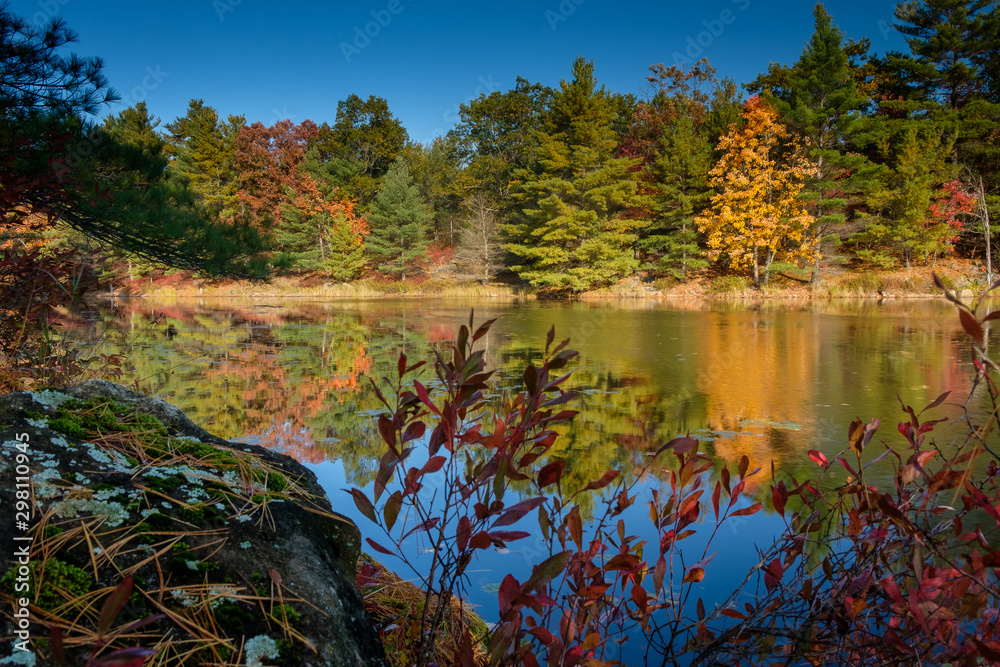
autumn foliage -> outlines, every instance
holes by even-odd
[[[713,257],[725,256],[734,268],[751,271],[755,287],[767,284],[773,262],[788,259],[811,260],[816,252],[815,242],[807,232],[814,220],[799,197],[805,180],[816,171],[795,157],[798,145],[779,121],[777,113],[760,97],[752,97],[744,105],[742,125],[732,126],[719,145],[722,156],[710,172],[710,184],[717,189],[708,214],[697,218],[697,225],[707,237],[707,244]],[[790,155],[787,162],[780,159],[781,151]]]

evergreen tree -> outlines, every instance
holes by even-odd
[[[116,132],[126,132],[115,123],[110,128],[86,126],[81,115],[96,114],[104,103],[117,99],[104,78],[100,58],[83,59],[59,51],[77,38],[60,18],[38,29],[0,3],[0,153],[7,159],[0,173],[0,233],[27,222],[47,229],[61,223],[111,247],[159,262],[218,275],[264,275],[268,266],[259,258],[266,240],[244,224],[221,224],[197,205],[189,189],[163,169],[162,157],[115,137]]]
[[[317,149],[310,149],[299,167],[299,176],[294,181],[295,187],[286,186],[286,203],[281,204],[281,222],[275,235],[285,263],[295,269],[318,271],[340,281],[347,281],[358,277],[364,267],[364,237],[368,232],[366,221],[356,215],[354,202],[342,196],[339,189],[331,181],[329,163],[320,162]]]
[[[646,260],[645,268],[671,275],[683,281],[688,271],[706,266],[697,243],[697,229],[693,218],[707,207],[711,191],[708,182],[708,173],[714,163],[709,120],[717,111],[713,106],[719,91],[727,84],[717,80],[707,60],[701,60],[685,72],[674,66],[654,65],[647,80],[657,87],[651,99],[637,105],[632,130],[619,150],[621,154],[643,158],[643,169],[637,174],[648,195],[649,209],[645,214],[652,222],[642,232],[639,244]]]
[[[151,158],[159,160],[165,168],[167,164],[165,152],[166,142],[156,130],[161,121],[149,113],[145,102],[140,102],[122,111],[116,116],[110,115],[105,118],[104,128],[112,138],[121,143],[130,145],[138,149]]]
[[[859,87],[856,69],[847,52],[843,34],[833,23],[830,15],[819,2],[814,9],[814,32],[799,60],[791,67],[774,65],[747,88],[753,92],[762,92],[779,112],[786,127],[798,137],[815,171],[815,176],[806,183],[803,196],[814,219],[812,233],[818,248],[825,241],[839,244],[849,210],[858,205],[875,185],[874,178],[882,169],[849,148],[863,128],[862,111],[868,107],[870,99]],[[819,251],[815,255],[812,278],[815,283],[819,277]]]
[[[515,196],[521,210],[512,223],[504,227],[510,241],[504,247],[519,258],[514,270],[535,286],[562,290],[581,291],[609,283],[633,272],[638,266],[634,248],[638,231],[646,222],[625,217],[627,209],[639,203],[636,181],[628,173],[638,160],[613,157],[619,139],[615,131],[616,109],[604,87],[598,89],[591,62],[579,57],[573,64],[573,80],[561,82],[543,122],[542,130],[536,133],[537,159],[533,167],[518,174],[520,181]]]
[[[882,135],[878,141],[883,158],[890,168],[882,175],[868,198],[869,206],[875,214],[865,230],[852,236],[859,257],[885,268],[895,266],[900,258],[908,269],[915,258],[926,259],[947,249],[955,232],[946,224],[930,216],[932,203],[944,184],[954,176],[954,166],[948,163],[955,142],[936,124],[924,119],[898,121],[886,121],[881,124]]]
[[[417,144],[408,146],[402,153],[407,161],[414,183],[418,188],[424,201],[431,207],[433,217],[430,227],[432,237],[436,244],[443,247],[451,247],[455,245],[459,231],[458,222],[461,216],[461,193],[457,180],[459,176],[459,161],[454,139],[447,137],[438,137],[428,146]]]
[[[408,166],[403,158],[399,157],[385,176],[369,217],[371,232],[367,240],[366,249],[373,265],[379,271],[400,279],[417,273],[416,265],[425,257],[427,246],[427,230],[431,217],[417,187],[413,183]]]
[[[912,52],[914,76],[926,96],[949,108],[958,109],[971,99],[984,96],[990,81],[989,72],[995,63],[1000,46],[1000,34],[997,23],[1000,18],[1000,10],[994,0],[911,0],[900,3],[894,14],[899,21],[895,26],[904,36]]]
[[[231,211],[235,204],[236,173],[233,165],[236,136],[245,124],[244,117],[230,116],[228,122],[220,122],[217,112],[199,99],[190,101],[186,115],[165,126],[170,138],[170,151],[174,158],[171,163],[171,170],[188,181],[191,187],[208,207],[217,212]]]

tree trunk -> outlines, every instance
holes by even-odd
[[[755,289],[760,289],[761,285],[760,280],[760,276],[758,260],[758,249],[755,247],[753,251],[753,281]]]

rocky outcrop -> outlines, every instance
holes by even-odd
[[[385,665],[384,650],[354,582],[354,567],[361,547],[358,527],[334,511],[312,472],[292,459],[255,446],[224,441],[196,426],[176,408],[106,381],[92,381],[64,391],[23,392],[0,397],[0,585],[4,615],[0,634],[16,639],[0,646],[0,664],[53,664],[50,628],[62,627],[68,664],[81,664],[91,656],[99,660],[120,649],[145,647],[156,654],[158,664],[308,665]],[[109,616],[118,606],[106,602],[126,576],[134,580],[134,591],[116,617]]]

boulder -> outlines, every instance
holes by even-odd
[[[0,397],[0,600],[0,635],[16,639],[0,644],[0,664],[59,664],[52,656],[62,642],[69,665],[131,649],[127,656],[155,655],[156,664],[311,665],[386,665],[384,649],[353,578],[360,547],[360,532],[350,520],[335,513],[314,475],[295,460],[260,447],[221,440],[195,425],[177,408],[106,381],[90,381],[63,391],[21,392]],[[62,628],[63,641],[50,641],[55,627]],[[127,578],[135,586],[126,598]]]

